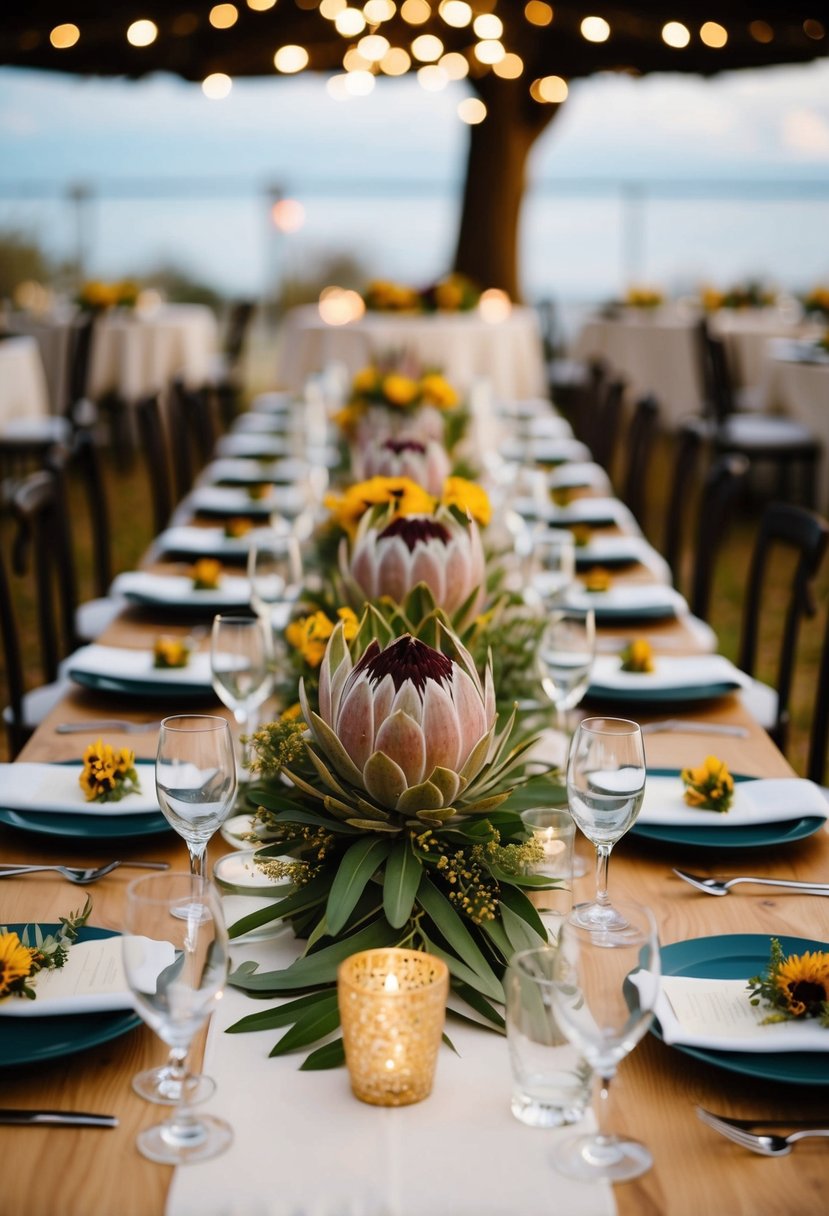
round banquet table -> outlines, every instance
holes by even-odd
[[[45,373],[37,342],[30,336],[11,336],[0,341],[0,431],[10,423],[43,417],[49,414],[49,395]]]
[[[412,355],[426,366],[438,367],[454,386],[467,392],[477,380],[487,380],[494,395],[508,400],[546,395],[543,349],[538,316],[532,308],[515,306],[504,320],[488,323],[477,310],[460,313],[440,313],[407,315],[367,312],[360,320],[336,327],[322,321],[315,305],[292,309],[284,321],[277,364],[278,383],[291,390],[301,390],[308,377],[331,363],[341,363],[351,375],[371,361],[389,354]]]

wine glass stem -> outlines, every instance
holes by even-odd
[[[167,1143],[179,1148],[193,1147],[205,1139],[205,1131],[192,1114],[187,1096],[188,1088],[186,1081],[188,1075],[184,1064],[189,1048],[178,1051],[181,1082],[179,1098],[171,1118],[163,1125],[163,1138]]]
[[[608,892],[608,868],[612,845],[601,843],[596,846],[596,903],[603,907],[608,907],[610,903]]]
[[[191,875],[198,877],[205,877],[205,858],[206,846],[202,846],[199,850],[189,847],[190,871]]]
[[[614,1075],[611,1070],[601,1074],[597,1073],[597,1079],[598,1099],[595,1105],[595,1110],[598,1128],[596,1140],[601,1144],[609,1144],[614,1137],[607,1130],[609,1125],[608,1114],[610,1107],[610,1085]]]

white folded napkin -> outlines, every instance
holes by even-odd
[[[506,446],[502,454],[509,460],[528,460],[543,464],[561,464],[572,461],[589,461],[591,457],[590,449],[583,443],[573,438],[534,438],[510,441]]]
[[[0,764],[0,804],[5,809],[27,812],[64,814],[71,813],[98,816],[127,816],[159,812],[159,807],[155,790],[154,771],[151,765],[138,766],[140,789],[137,793],[129,794],[117,802],[87,802],[79,785],[83,764],[79,763],[60,764],[21,762]],[[87,742],[94,742],[98,735],[91,731]]]
[[[254,527],[240,537],[226,537],[223,527],[200,527],[189,525],[178,525],[167,529],[159,535],[154,545],[159,553],[174,553],[191,554],[195,556],[215,556],[219,558],[244,558],[252,546],[264,535],[271,535],[270,528]]]
[[[264,459],[291,455],[291,444],[287,439],[274,435],[236,434],[227,434],[219,439],[216,450],[219,457],[248,457],[258,459]]]
[[[127,982],[122,955],[123,943],[141,955],[142,989],[154,992],[159,974],[175,961],[175,949],[172,943],[155,941],[144,937],[127,937],[118,936],[77,942],[69,948],[68,957],[63,967],[57,970],[40,972],[34,981],[35,1001],[14,996],[0,1000],[0,1017],[33,1018],[68,1014],[77,1015],[134,1008],[134,999]]]
[[[829,815],[829,805],[817,784],[801,778],[769,778],[735,782],[733,802],[727,812],[710,811],[688,806],[684,801],[684,787],[679,776],[667,777],[648,775],[643,803],[638,819],[638,823],[667,826],[726,828],[797,820],[804,816],[826,819]],[[704,759],[701,748],[692,759],[693,764]]]
[[[750,678],[721,654],[684,656],[653,656],[654,670],[646,673],[623,671],[621,659],[616,655],[601,655],[595,659],[591,673],[590,688],[596,693],[603,689],[641,695],[645,697],[650,693],[668,693],[675,690],[680,697],[683,691],[715,686],[735,690],[750,686]]]
[[[304,505],[303,497],[294,486],[270,486],[267,494],[262,499],[252,499],[245,489],[232,486],[203,485],[193,490],[186,500],[189,507],[196,511],[200,510],[221,512],[231,515],[249,515],[268,516],[277,511],[298,515]]]
[[[597,463],[590,461],[573,461],[551,471],[548,476],[548,485],[550,489],[556,489],[589,487],[609,493],[611,488],[611,484],[606,471]]]
[[[307,463],[289,457],[266,462],[241,458],[228,457],[215,460],[208,464],[200,476],[200,483],[217,484],[223,482],[236,482],[248,484],[279,483],[288,484],[298,481],[307,474]]]
[[[225,574],[220,576],[218,589],[197,589],[193,587],[192,578],[186,575],[166,575],[145,571],[128,571],[117,576],[112,585],[111,593],[139,603],[154,603],[160,605],[201,607],[205,608],[225,606],[247,607],[250,601],[250,586],[247,578]]]
[[[596,611],[597,616],[633,617],[639,613],[650,616],[659,611],[660,615],[682,616],[688,612],[687,602],[674,588],[660,584],[642,583],[625,583],[611,586],[606,592],[588,592],[581,586],[572,587],[568,592],[566,599],[567,606],[583,611],[591,607]]]
[[[272,434],[285,431],[283,417],[266,412],[257,411],[244,413],[238,416],[233,424],[232,433],[237,434]]]
[[[751,1006],[746,981],[663,976],[655,1010],[665,1043],[717,1050],[752,1053],[768,1053],[814,1051],[829,1052],[829,1029],[820,1027],[815,1019],[760,1025],[769,1012],[764,1006]]]
[[[625,527],[636,521],[629,510],[619,499],[609,497],[587,497],[579,498],[564,506],[559,506],[551,502],[550,506],[549,521],[558,526],[566,526],[574,524],[588,524],[610,520],[619,527]]]
[[[279,414],[290,413],[296,404],[298,405],[295,395],[287,391],[272,390],[258,395],[252,403],[251,408],[254,412],[275,413]]]
[[[150,682],[160,685],[192,686],[193,690],[212,687],[210,656],[205,652],[192,653],[186,666],[177,668],[155,668],[153,651],[121,648],[94,643],[80,648],[71,655],[67,663],[67,673],[73,680],[84,674],[113,677],[125,683],[132,682],[144,684]]]
[[[659,581],[666,584],[671,582],[671,571],[664,559],[643,537],[633,535],[595,536],[586,544],[576,548],[576,563],[598,565],[625,562],[637,562],[648,568]]]

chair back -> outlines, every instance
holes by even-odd
[[[749,472],[750,462],[745,456],[735,454],[721,457],[713,462],[705,477],[701,493],[695,543],[695,552],[689,604],[693,614],[703,620],[709,621],[711,597],[717,557],[728,530],[739,493]]]
[[[735,410],[732,370],[729,364],[728,354],[724,340],[711,334],[708,323],[703,319],[697,324],[696,337],[703,396],[703,413],[717,424],[722,425]]]
[[[250,300],[238,300],[232,305],[228,319],[228,323],[223,345],[223,351],[228,370],[233,370],[240,361],[244,348],[245,340],[256,309],[255,303]]]
[[[684,525],[686,517],[686,509],[699,473],[699,464],[704,440],[703,427],[692,420],[682,425],[677,433],[675,444],[675,453],[666,508],[663,554],[670,568],[674,585],[680,588],[682,581],[682,568]]]
[[[811,588],[829,542],[829,523],[816,513],[792,504],[772,503],[763,513],[753,552],[746,589],[739,661],[739,666],[751,676],[755,672],[760,634],[760,616],[764,586],[775,551],[786,550],[795,558],[795,568],[789,584],[775,683],[778,699],[777,720],[771,734],[778,746],[784,751],[788,731],[789,707],[797,642],[802,618],[814,616],[816,609]]]
[[[89,310],[71,330],[68,354],[66,413],[69,417],[73,416],[77,405],[88,398],[89,371],[96,320],[96,313]]]
[[[657,399],[652,395],[648,395],[637,401],[628,431],[626,447],[628,455],[622,488],[622,498],[636,519],[641,523],[644,517],[647,488],[647,472],[659,429],[660,408]]]
[[[15,757],[27,740],[30,732],[26,729],[23,708],[23,697],[25,689],[21,649],[13,598],[6,562],[0,553],[0,642],[2,646],[5,702],[8,708],[4,714],[11,757]]]
[[[829,612],[827,614],[820,661],[818,670],[816,692],[809,743],[806,777],[821,785],[824,784],[829,746]]]
[[[599,464],[611,475],[623,418],[625,383],[622,379],[616,378],[605,384],[596,417],[596,424],[590,444],[594,459]]]
[[[67,509],[68,528],[71,536],[74,518],[69,502],[69,476],[73,471],[81,483],[86,501],[89,533],[92,544],[92,564],[93,594],[98,597],[107,597],[112,580],[111,529],[110,514],[100,450],[93,431],[88,428],[81,428],[76,432],[72,448],[53,447],[47,455],[44,465],[59,480],[59,491],[63,496]]]
[[[155,536],[168,527],[173,505],[168,445],[157,394],[140,399],[135,406],[143,453],[153,505],[153,528]]]
[[[42,469],[31,474],[20,483],[13,497],[12,508],[17,527],[12,549],[12,560],[15,573],[23,577],[31,570],[34,582],[43,682],[49,684],[57,678],[59,661],[78,646],[79,641],[75,627],[75,611],[77,607],[77,594],[68,525],[68,514],[64,485],[53,471]]]

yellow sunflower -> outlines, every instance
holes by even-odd
[[[18,934],[14,931],[0,935],[0,998],[7,996],[17,982],[28,977],[31,971],[32,963],[36,951],[21,944]]]
[[[421,399],[424,404],[432,405],[441,410],[453,409],[458,403],[458,395],[455,390],[442,375],[435,373],[430,373],[422,377],[420,384]]]
[[[393,504],[395,515],[430,514],[435,508],[435,499],[410,478],[377,476],[349,486],[341,496],[327,495],[323,503],[331,512],[335,523],[352,536],[362,515],[374,505]]]
[[[491,505],[486,491],[474,482],[461,477],[448,477],[444,483],[441,499],[442,504],[449,507],[454,506],[462,512],[467,513],[480,525],[485,526],[489,524],[491,517]]]
[[[775,985],[782,999],[782,1005],[792,1017],[813,1017],[822,1015],[824,1004],[829,1003],[829,954],[808,951],[801,955],[789,955],[778,968],[775,978]]]

